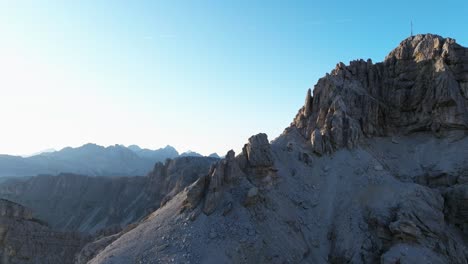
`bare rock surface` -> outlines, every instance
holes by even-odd
[[[206,173],[212,163],[219,159],[202,157],[183,157],[156,164],[153,171],[144,177],[94,177],[70,174],[62,174],[55,176],[40,176],[32,177],[26,180],[14,179],[0,184],[0,197],[20,203],[32,209],[34,217],[46,221],[53,229],[67,231],[95,232],[115,228],[119,230],[131,223],[138,221],[158,208],[162,204]]]
[[[458,207],[448,204],[444,197],[453,188],[440,186],[434,188],[412,182],[420,175],[426,174],[428,170],[437,170],[458,177],[460,172],[467,168],[468,141],[466,137],[458,142],[459,148],[454,149],[447,139],[438,139],[427,133],[420,133],[400,138],[401,144],[393,144],[390,138],[376,138],[352,150],[342,149],[329,156],[312,156],[312,167],[299,159],[297,154],[311,148],[306,140],[298,141],[301,137],[297,132],[276,139],[272,146],[277,176],[267,185],[251,181],[248,174],[241,175],[238,182],[224,183],[222,195],[213,211],[209,215],[199,211],[210,201],[207,191],[201,196],[197,207],[190,209],[184,208],[190,188],[184,190],[132,230],[125,233],[93,258],[90,263],[163,263],[173,261],[177,263],[410,263],[429,263],[423,261],[430,260],[434,263],[467,263],[468,249],[460,223],[467,220]],[[288,151],[287,145],[292,139],[298,143],[292,152]],[[378,172],[374,168],[375,164],[382,164],[383,170]],[[455,214],[452,222],[447,216],[451,213]]]
[[[299,112],[292,124],[282,135],[269,144],[266,135],[261,134],[251,137],[239,155],[230,152],[194,183],[177,194],[164,205],[132,229],[124,232],[91,259],[90,264],[113,263],[392,263],[468,263],[467,210],[466,206],[468,174],[467,100],[466,93],[467,73],[466,61],[467,51],[453,40],[427,34],[406,39],[380,63],[356,61],[347,66],[340,63],[333,72],[320,80],[313,91],[308,91],[304,107]]]
[[[22,206],[18,204],[4,199],[0,199],[0,217],[17,218],[26,220],[30,220],[33,219],[31,210]]]
[[[291,126],[297,128],[306,139],[310,139],[316,153],[330,152],[343,147],[354,148],[364,137],[400,135],[418,131],[431,131],[438,134],[448,130],[468,128],[468,50],[451,39],[429,34],[409,37],[387,56],[384,62],[374,64],[370,61],[359,60],[350,62],[350,65],[339,63],[334,70],[315,85],[312,96],[308,90],[305,105],[299,112]]]
[[[91,237],[80,233],[64,232],[53,231],[44,223],[32,218],[31,211],[20,205],[7,200],[1,199],[0,204],[1,213],[0,218],[0,258],[4,264],[13,263],[58,263],[69,264],[74,263],[75,257],[84,245],[90,241]]]
[[[248,164],[252,167],[269,167],[273,165],[273,159],[269,142],[266,134],[260,133],[260,134],[253,136],[249,139],[249,143],[245,145],[243,151],[247,158]]]
[[[112,230],[98,232],[94,240],[85,245],[87,238],[54,231],[35,219],[35,206],[32,211],[0,199],[1,255],[12,263],[76,263],[84,264],[165,263],[410,263],[453,263],[468,264],[468,96],[468,51],[453,39],[427,34],[406,39],[381,62],[374,64],[370,61],[353,61],[347,66],[341,63],[331,73],[319,80],[313,91],[308,90],[305,102],[290,127],[271,143],[263,133],[252,136],[237,156],[230,150],[223,159],[182,158],[157,164],[148,177],[116,178],[99,184],[92,178],[80,176],[32,179],[20,182],[7,182],[0,186],[1,197],[12,197],[36,205],[45,216],[67,212],[66,220],[78,229],[96,230],[103,225]],[[116,223],[115,231],[110,223]]]

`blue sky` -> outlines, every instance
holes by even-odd
[[[468,45],[468,1],[429,2],[425,1],[313,1],[178,1],[106,1],[102,0],[86,1],[0,1],[0,123],[0,153],[27,154],[43,149],[76,146],[91,142],[103,145],[122,144],[137,144],[151,149],[171,144],[181,151],[190,149],[206,154],[217,152],[223,154],[231,148],[239,151],[250,135],[265,131],[272,140],[287,127],[303,103],[307,89],[338,63],[360,58],[380,61],[410,33],[410,20],[414,23],[414,33],[433,33],[455,38],[462,45]]]

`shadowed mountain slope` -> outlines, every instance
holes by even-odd
[[[158,208],[163,201],[169,200],[172,196],[197,179],[200,175],[204,174],[217,159],[204,157],[183,157],[156,164],[153,171],[143,177],[95,177],[71,174],[62,174],[55,176],[42,175],[25,179],[12,179],[0,184],[0,197],[20,203],[32,209],[35,217],[47,221],[53,229],[89,232],[95,232],[102,229],[115,228],[119,229],[142,218]]]

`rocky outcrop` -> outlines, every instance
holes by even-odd
[[[32,218],[30,210],[18,204],[2,199],[0,202],[1,213],[0,218],[0,259],[2,259],[2,263],[58,263],[69,264],[74,263],[75,256],[86,243],[90,241],[91,237],[79,233],[59,232],[52,230],[41,222]]]
[[[236,158],[232,152],[212,167],[209,173],[175,196],[132,230],[124,234],[90,260],[90,264],[139,262],[214,263],[446,263],[468,264],[468,246],[466,240],[466,194],[468,145],[466,112],[466,50],[451,40],[432,35],[419,35],[403,41],[382,63],[374,64],[370,61],[356,61],[347,66],[341,64],[329,75],[319,80],[312,94],[308,91],[304,106],[286,131],[270,144],[264,134],[251,137],[241,153]]]
[[[254,136],[250,137],[247,144],[243,147],[243,153],[247,159],[248,163],[248,166],[253,167],[271,167],[273,164],[273,157],[271,151],[270,143],[268,141],[267,134],[261,133]]]
[[[428,133],[400,137],[396,145],[391,138],[376,138],[367,140],[365,147],[359,145],[351,151],[344,149],[322,157],[311,155],[312,162],[308,164],[299,159],[297,155],[310,149],[308,142],[291,133],[280,137],[271,144],[277,176],[271,185],[262,185],[260,181],[253,181],[258,177],[257,170],[247,169],[230,183],[223,177],[221,188],[219,199],[208,199],[210,180],[216,174],[207,175],[180,193],[132,230],[124,234],[96,255],[89,263],[122,263],[134,259],[149,262],[171,262],[232,263],[410,263],[467,263],[468,249],[462,229],[464,197],[457,192],[446,194],[445,190],[414,183],[410,180],[426,174],[428,170],[460,179],[467,167],[466,158],[468,147],[468,138],[464,137],[455,146],[446,138],[436,138]],[[209,214],[202,212],[209,202],[213,209]],[[243,152],[234,159],[242,163]]]
[[[447,192],[445,196],[446,198],[445,202],[446,206],[446,213],[448,220],[460,228],[468,236],[468,184],[463,184],[461,185],[457,185],[452,188]]]
[[[204,205],[203,212],[208,215],[212,214],[219,206],[223,201],[224,192],[226,192],[226,188],[237,180],[244,178],[244,174],[241,170],[235,157],[235,153],[232,150],[227,153],[226,158],[217,163],[210,171],[207,178],[208,182],[206,194],[204,200]]]
[[[22,206],[18,204],[4,199],[0,199],[0,217],[15,218],[26,220],[29,220],[33,219],[31,210]]]
[[[117,233],[109,236],[100,237],[89,243],[84,246],[75,257],[74,264],[85,264],[102,250],[114,241],[120,237],[121,233]]]
[[[308,90],[305,106],[300,110],[291,127],[297,128],[304,137],[310,141],[316,153],[331,152],[344,147],[353,148],[365,137],[400,135],[420,131],[431,131],[438,134],[448,130],[468,128],[468,49],[459,45],[452,39],[429,34],[409,37],[387,56],[384,62],[374,64],[369,60],[353,61],[347,66],[340,62],[334,70],[315,85],[312,97]]]
[[[138,221],[155,210],[207,172],[211,165],[219,159],[200,157],[184,157],[156,164],[153,171],[144,177],[93,177],[70,174],[62,174],[55,176],[37,176],[25,180],[15,179],[0,184],[0,197],[20,203],[34,210],[34,217],[48,222],[53,229],[65,231],[77,231],[93,233],[113,227],[123,228],[129,224]]]
[[[238,186],[243,185],[244,199],[251,200],[252,196],[257,196],[258,190],[249,178],[250,175],[265,169],[270,170],[274,165],[274,161],[271,147],[266,134],[261,133],[251,137],[245,145],[241,154],[236,157],[234,151],[230,150],[223,159],[212,166],[208,174],[200,178],[194,183],[186,189],[186,198],[184,202],[184,208],[194,209],[203,199],[203,207],[202,211],[207,215],[213,214],[222,203],[226,202],[224,195],[230,189],[234,186]],[[255,187],[255,195],[251,193]]]

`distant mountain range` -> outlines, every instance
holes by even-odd
[[[180,154],[174,147],[170,146],[154,150],[141,148],[137,145],[133,145],[126,147],[122,145],[117,145],[105,147],[94,144],[87,144],[76,148],[67,147],[59,151],[43,152],[33,156],[25,157],[6,155],[0,155],[0,177],[34,176],[41,174],[55,175],[61,173],[72,173],[93,176],[142,176],[147,174],[154,166],[156,162],[164,161],[169,158],[175,158],[181,156],[185,157],[189,156],[202,157],[203,155],[190,151]],[[211,157],[217,157],[212,154]]]

